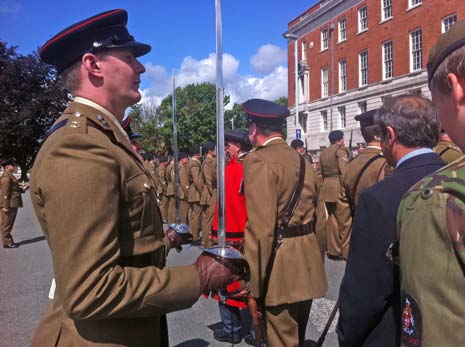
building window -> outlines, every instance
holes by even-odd
[[[411,72],[420,70],[422,67],[422,33],[421,29],[417,29],[417,30],[411,32],[410,35],[410,70]]]
[[[321,117],[321,130],[323,131],[327,131],[328,129],[328,121],[327,110],[322,110],[324,111],[320,111]]]
[[[383,49],[382,53],[383,63],[383,80],[389,79],[393,77],[393,48],[392,41],[388,41],[384,43],[383,44]]]
[[[368,84],[368,51],[364,51],[359,54],[359,86],[364,86]]]
[[[347,124],[346,123],[346,110],[345,106],[340,106],[342,107],[338,107],[339,116],[340,122],[340,128],[346,128]]]
[[[420,5],[422,4],[422,0],[409,0],[409,8],[415,7]]]
[[[382,20],[386,20],[392,17],[392,0],[381,0],[382,12]]]
[[[302,61],[306,61],[306,40],[303,40],[302,43],[301,47],[302,51]]]
[[[442,19],[442,33],[443,33],[449,30],[451,26],[455,24],[457,21],[457,15],[455,14],[453,14]]]
[[[358,102],[359,114],[362,114],[367,112],[367,102],[365,101],[360,101],[362,102]]]
[[[361,8],[358,11],[358,32],[360,32],[364,31],[368,29],[367,14],[367,8],[366,6]]]
[[[328,29],[325,29],[321,31],[321,49],[322,51],[328,49]]]
[[[321,69],[321,89],[322,97],[327,97],[328,95],[328,69],[329,68],[325,67]]]
[[[338,21],[338,43],[347,39],[346,24],[346,18],[343,18]]]
[[[347,91],[347,63],[345,59],[339,61],[339,93]]]

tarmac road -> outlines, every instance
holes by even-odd
[[[23,347],[30,346],[31,337],[38,322],[49,301],[48,295],[53,275],[53,271],[49,249],[33,211],[28,193],[23,196],[25,207],[19,210],[13,233],[14,240],[21,245],[16,249],[0,249],[0,324],[2,328],[0,332],[0,347]],[[194,306],[190,309],[168,314],[168,321],[171,347],[215,347],[232,346],[214,340],[212,330],[221,327],[217,302],[200,298]],[[344,263],[327,260],[326,265],[329,288],[325,299],[314,300],[306,333],[306,347],[311,347],[320,335],[337,298],[338,290],[344,269]],[[188,246],[180,253],[172,251],[168,260],[168,266],[193,263],[200,251],[200,249]],[[334,322],[323,346],[337,346],[337,338],[334,334]],[[244,342],[233,346],[242,347],[249,346]]]

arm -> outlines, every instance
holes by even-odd
[[[256,153],[248,154],[243,166],[246,203],[247,211],[247,221],[244,242],[245,240],[245,256],[249,263],[251,272],[251,279],[250,284],[253,296],[258,298],[263,295],[263,286],[266,273],[266,267],[271,255],[275,231],[277,212],[277,197],[276,189],[270,189],[270,187],[275,187],[278,179],[269,167],[267,163],[263,160]]]
[[[213,160],[209,160],[209,162],[205,164],[204,171],[204,175],[205,185],[207,189],[210,196],[213,194],[214,186],[213,187],[214,181],[214,173]]]
[[[341,177],[341,179],[344,174],[346,169],[346,166],[348,162],[348,158],[347,151],[345,148],[346,147],[341,147],[336,150],[336,156],[338,167],[339,173],[339,177]]]
[[[138,268],[121,266],[121,246],[125,240],[131,240],[135,231],[131,229],[123,230],[120,220],[121,207],[124,203],[123,196],[127,190],[144,189],[141,180],[132,183],[120,181],[119,172],[121,165],[107,147],[90,140],[90,136],[67,135],[62,144],[52,152],[37,174],[44,177],[31,195],[38,217],[47,234],[53,260],[56,279],[58,296],[67,314],[74,319],[89,319],[143,317],[190,307],[196,300],[200,292],[200,284],[198,275],[193,266],[185,266],[161,269],[154,266]],[[140,201],[134,196],[132,213],[140,213]],[[79,184],[69,184],[69,182],[79,182]],[[133,176],[137,179],[144,176]]]
[[[198,165],[193,165],[191,168],[192,177],[194,185],[198,192],[201,193],[203,188],[202,184],[201,169],[200,165],[196,164]]]
[[[387,207],[381,205],[368,191],[361,194],[357,207],[352,231],[350,249],[344,277],[342,282],[339,296],[340,304],[340,316],[337,327],[337,332],[340,346],[362,346],[367,337],[380,322],[386,309],[390,304],[394,290],[394,265],[385,255],[389,244],[395,239],[396,227],[395,217],[391,216]]]
[[[3,176],[0,180],[0,187],[2,208],[4,209],[8,209],[10,207],[11,187],[12,189],[11,180],[7,177]]]

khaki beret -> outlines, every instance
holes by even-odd
[[[435,72],[444,59],[450,54],[454,51],[461,47],[465,45],[465,20],[461,20],[455,24],[446,32],[440,35],[436,43],[431,50],[429,56],[427,65],[428,77],[428,84],[430,84]]]

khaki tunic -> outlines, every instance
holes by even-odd
[[[201,165],[200,161],[194,158],[191,158],[188,168],[188,179],[189,183],[188,198],[188,202],[190,206],[189,217],[189,225],[190,229],[195,241],[199,238],[201,227],[202,209],[200,205],[200,194],[203,189],[202,182],[201,169]]]
[[[174,167],[174,163],[170,163],[166,168],[166,175],[167,187],[166,191],[167,201],[168,206],[167,209],[167,220],[169,224],[171,224],[175,223],[175,187],[174,189],[175,182]]]
[[[300,168],[299,154],[280,138],[271,141],[266,145],[249,152],[243,163],[244,179],[244,187],[248,219],[245,232],[245,256],[250,266],[251,274],[250,288],[254,296],[263,298],[263,289],[266,273],[266,268],[271,256],[277,221],[283,214],[290,200],[296,185]],[[264,300],[266,306],[270,308],[271,325],[267,322],[267,329],[271,330],[272,341],[268,341],[269,346],[279,346],[278,335],[286,341],[289,337],[294,342],[298,343],[297,327],[288,325],[289,320],[282,318],[282,325],[275,322],[279,315],[275,312],[281,304],[284,311],[289,312],[288,306],[324,296],[327,289],[326,277],[315,233],[311,233],[300,237],[286,238],[277,250],[270,277],[268,291]],[[314,221],[316,194],[315,173],[310,163],[305,161],[306,169],[304,185],[299,201],[288,227],[307,224]],[[292,336],[285,338],[283,332],[290,329]]]
[[[160,205],[159,205],[163,221],[167,221],[168,215],[168,198],[166,195],[167,186],[166,179],[166,165],[162,164],[161,164],[157,167],[156,171],[160,184],[157,188],[157,193],[160,198]]]
[[[156,203],[155,191],[144,165],[132,149],[128,140],[110,117],[89,106],[72,101],[58,122],[67,118],[67,124],[56,131],[46,140],[38,154],[31,175],[31,199],[39,222],[50,246],[56,283],[55,297],[42,318],[32,340],[32,346],[42,347],[47,346],[168,346],[164,314],[169,312],[190,307],[197,299],[200,293],[200,280],[194,266],[165,267],[165,260],[168,249],[168,240],[163,237],[162,221]]]
[[[441,157],[446,163],[450,163],[458,159],[463,156],[463,154],[460,148],[454,143],[450,141],[440,140],[437,145],[433,148],[434,152],[440,155]]]
[[[179,178],[180,182],[179,191],[179,196],[180,200],[179,203],[180,219],[180,223],[184,224],[188,224],[188,214],[189,210],[188,197],[189,184],[188,177],[188,169],[187,164],[183,164],[179,163]]]
[[[8,213],[6,213],[2,210],[0,210],[1,222],[0,229],[1,227],[2,241],[4,246],[10,245],[14,243],[11,234],[17,214],[18,208],[23,206],[21,194],[23,191],[16,177],[11,173],[4,171],[3,175],[0,178],[0,192],[1,196],[0,201],[0,208],[8,208]]]
[[[207,156],[202,164],[203,189],[200,200],[200,205],[202,205],[202,241],[205,247],[210,245],[209,237],[211,232],[211,227],[213,222],[214,214],[216,206],[217,195],[216,186],[216,173],[217,163],[216,158],[214,158]]]

